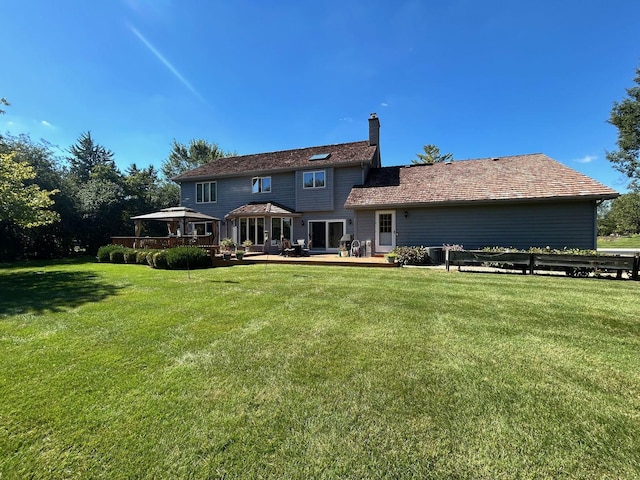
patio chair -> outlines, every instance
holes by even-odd
[[[310,256],[311,242],[311,240],[309,240],[309,241],[306,247],[305,247],[304,243],[302,244],[301,251],[301,255],[304,256]]]
[[[282,242],[282,248],[280,254],[284,256],[290,256],[295,255],[295,249],[292,247],[291,242],[287,239],[283,239]]]

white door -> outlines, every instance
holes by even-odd
[[[376,211],[376,223],[375,227],[376,233],[376,253],[385,253],[391,251],[396,245],[396,226],[395,211]]]

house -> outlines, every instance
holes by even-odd
[[[380,151],[380,121],[375,113],[369,117],[369,138],[363,141],[241,156],[220,159],[174,177],[181,187],[181,205],[224,220],[220,226],[221,236],[230,236],[239,243],[248,240],[268,251],[274,252],[283,238],[310,242],[312,252],[335,252],[344,234],[371,244],[372,253],[384,253],[399,245],[424,245],[461,244],[468,248],[499,245],[525,248],[536,246],[594,248],[596,240],[596,211],[598,202],[618,196],[617,192],[586,176],[542,154],[535,154],[461,161],[424,165],[382,167]]]

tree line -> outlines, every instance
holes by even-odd
[[[141,169],[134,162],[123,172],[117,167],[114,152],[94,140],[91,131],[86,131],[61,156],[54,146],[43,140],[36,142],[26,135],[0,135],[0,261],[22,258],[52,258],[80,254],[95,254],[100,246],[110,243],[110,236],[132,235],[134,227],[129,217],[179,205],[179,187],[169,179],[180,173],[221,157],[236,154],[222,150],[217,144],[198,139],[185,144],[174,140],[169,155],[163,162],[160,171],[152,165]],[[149,224],[146,235],[164,235],[166,226]],[[4,98],[1,105],[9,106]]]

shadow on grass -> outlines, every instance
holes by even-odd
[[[92,273],[73,271],[69,272],[51,271],[32,271],[15,273],[0,276],[0,316],[32,312],[37,313],[47,311],[52,312],[59,311],[64,308],[73,308],[85,303],[99,301],[116,293],[120,288],[105,283]]]

